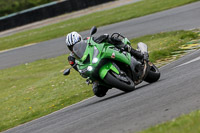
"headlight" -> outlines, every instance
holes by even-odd
[[[94,64],[98,62],[98,58],[97,57],[99,53],[99,51],[94,45],[94,51],[92,63]]]
[[[88,71],[92,71],[93,69],[93,67],[92,66],[88,66],[87,69]]]
[[[98,62],[98,58],[93,58],[92,63],[94,64]]]

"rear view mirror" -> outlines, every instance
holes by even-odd
[[[93,35],[97,32],[97,30],[96,26],[93,26],[90,31],[90,35],[92,36]]]
[[[70,74],[70,69],[66,69],[63,73],[63,75],[67,76],[68,75]]]

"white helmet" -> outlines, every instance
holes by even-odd
[[[82,39],[81,35],[76,32],[73,32],[69,33],[66,37],[66,43],[68,47],[75,45],[76,43],[81,41]]]

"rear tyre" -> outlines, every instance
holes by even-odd
[[[135,85],[133,81],[126,75],[118,75],[115,73],[111,71],[109,71],[105,77],[104,80],[105,83],[113,87],[115,87],[125,92],[130,92],[134,90],[135,90]]]
[[[152,83],[158,81],[160,77],[160,73],[158,68],[153,64],[150,66],[150,69],[145,79],[143,80],[149,83]]]

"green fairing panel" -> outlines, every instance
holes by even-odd
[[[77,64],[78,64],[77,66],[79,70],[86,70],[88,66],[93,66],[91,67],[95,68],[100,64],[98,64],[99,62],[92,64],[94,63],[91,63],[93,58],[94,50],[94,45],[97,48],[100,53],[98,54],[97,58],[101,59],[99,61],[104,58],[119,61],[128,65],[130,65],[131,55],[128,53],[125,54],[120,52],[119,51],[116,47],[108,43],[103,43],[99,44],[95,43],[91,38],[90,44],[91,42],[91,45],[88,45],[86,49],[83,56],[80,60],[76,60]],[[105,79],[104,78],[109,70],[111,70],[118,74],[119,74],[119,72],[112,63],[107,63],[107,64],[101,67],[99,71],[99,72],[101,79]],[[83,64],[83,63],[87,58],[88,55],[90,55],[90,64]],[[90,72],[86,72],[87,76],[90,76],[92,72],[92,71]],[[89,44],[89,38],[88,40],[88,44]]]
[[[104,46],[104,44],[99,44],[95,43],[92,39],[90,41],[91,45],[87,45],[85,52],[83,56],[80,60],[76,60],[77,64],[78,64],[77,66],[79,70],[86,69],[89,65],[95,67],[99,64],[98,63],[94,64],[85,64],[83,63],[87,58],[89,54],[90,57],[90,62],[92,62],[92,60],[94,52],[94,46],[96,46],[96,47],[99,51],[103,51],[102,50]],[[87,44],[89,44],[89,38],[87,41]],[[100,54],[96,57],[100,58]]]
[[[108,71],[111,70],[117,74],[119,74],[119,72],[115,66],[110,62],[106,64],[100,68],[99,73],[101,79],[104,79]]]
[[[110,47],[107,47],[103,53],[102,58],[107,58],[119,61],[128,65],[130,65],[131,56],[128,52],[126,55],[120,52],[113,46],[108,46]]]

